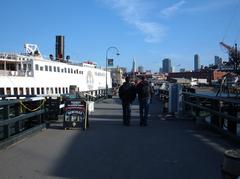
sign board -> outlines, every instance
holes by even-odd
[[[86,106],[85,102],[79,99],[69,99],[65,101],[64,116],[64,122],[71,123],[79,124],[84,122],[86,113]]]
[[[108,59],[108,66],[113,66],[113,59]]]

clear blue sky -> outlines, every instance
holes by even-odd
[[[120,51],[121,55],[116,58],[113,51],[109,51],[109,57],[115,58],[114,64],[131,69],[133,57],[136,59],[137,66],[142,65],[146,69],[157,71],[162,65],[162,59],[167,57],[172,60],[172,65],[180,68],[193,69],[193,57],[195,53],[199,54],[201,64],[205,65],[213,63],[215,54],[227,59],[227,53],[219,46],[219,42],[223,40],[230,45],[240,41],[240,0],[203,0],[199,1],[195,0],[41,0],[37,1],[31,0],[1,0],[0,23],[0,52],[23,52],[23,43],[34,43],[38,45],[42,54],[47,56],[54,53],[55,35],[65,35],[65,54],[70,55],[72,60],[77,61],[83,61],[87,59],[97,62],[101,66],[105,66],[106,49],[111,46],[116,46]]]

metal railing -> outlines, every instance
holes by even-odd
[[[184,116],[191,116],[195,120],[200,120],[202,124],[210,125],[212,127],[225,134],[237,137],[240,142],[240,100],[236,98],[231,98],[211,96],[207,95],[199,94],[188,92],[182,92],[181,111],[178,112]],[[159,92],[160,96],[165,108],[168,107],[167,102],[168,104],[169,94],[167,90],[160,90]]]

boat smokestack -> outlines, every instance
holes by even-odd
[[[63,61],[64,61],[64,57],[65,59],[64,54],[64,36],[58,35],[56,37],[56,43],[55,56],[56,60]]]

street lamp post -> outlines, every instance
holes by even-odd
[[[107,78],[107,74],[108,60],[108,54],[109,50],[114,49],[116,52],[117,57],[119,54],[120,56],[119,49],[116,47],[112,46],[108,48],[107,47],[106,54],[106,96],[105,96],[107,99],[108,95],[108,87]]]

